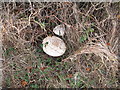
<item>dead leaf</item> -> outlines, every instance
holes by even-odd
[[[40,70],[44,71],[47,67],[41,67]]]
[[[86,71],[90,71],[91,69],[90,68],[86,68]]]
[[[22,80],[21,83],[21,84],[24,88],[28,83],[24,80]]]
[[[72,78],[74,76],[72,74],[68,74],[67,76],[68,78]]]
[[[117,18],[120,19],[120,15],[117,15]]]
[[[110,43],[106,43],[106,45],[110,46]]]

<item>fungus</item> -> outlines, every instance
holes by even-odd
[[[56,35],[63,36],[64,36],[65,32],[65,26],[63,24],[56,26],[53,30],[53,31]]]
[[[60,56],[64,54],[66,50],[66,46],[63,40],[58,37],[54,36],[49,36],[45,38],[42,43],[43,45],[43,51],[50,56],[56,57]]]

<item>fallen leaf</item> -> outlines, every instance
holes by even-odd
[[[22,80],[21,83],[21,84],[24,88],[28,83],[24,80]]]
[[[90,71],[91,69],[90,68],[86,68],[86,71]]]
[[[68,78],[72,78],[74,76],[72,74],[68,74],[67,76]]]
[[[106,43],[106,45],[110,46],[110,43]]]
[[[47,67],[41,67],[40,70],[44,71]]]
[[[120,19],[120,15],[117,15],[117,18]]]

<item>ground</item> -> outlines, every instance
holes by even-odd
[[[51,88],[49,87],[56,88],[119,88],[119,66],[118,68],[119,60],[118,62],[119,54],[119,48],[120,18],[120,2],[111,3],[103,2],[99,3],[89,2],[77,2],[79,3],[67,2],[55,3],[51,2],[45,3],[39,2],[41,3],[25,2],[13,2],[11,3],[2,3],[2,9],[0,19],[2,23],[2,34],[3,40],[2,38],[3,48],[4,52],[3,57],[5,59],[3,63],[4,67],[3,70],[4,78],[3,83],[3,87],[14,88],[19,88],[23,87],[28,88]],[[43,51],[42,46],[42,42],[45,37],[50,36],[54,36],[54,35],[60,38],[65,42],[67,49],[64,55],[57,57],[53,57],[48,55]],[[58,36],[53,33],[53,29],[60,24],[65,24],[65,36]]]

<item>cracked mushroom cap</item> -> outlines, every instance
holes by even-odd
[[[53,30],[53,31],[56,35],[63,36],[64,36],[65,32],[65,26],[63,24],[56,26]]]
[[[63,40],[55,36],[49,36],[45,38],[42,43],[43,45],[43,51],[47,54],[51,56],[56,57],[60,56],[64,54],[66,50],[66,46]]]

